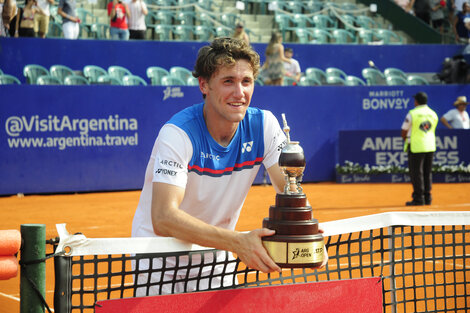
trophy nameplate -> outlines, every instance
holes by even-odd
[[[279,165],[283,172],[286,181],[283,193],[277,193],[276,198],[275,205],[269,207],[269,217],[263,220],[263,227],[277,231],[275,235],[262,238],[264,246],[275,263],[282,267],[292,268],[299,267],[319,267],[322,263],[325,249],[323,235],[318,232],[318,221],[313,218],[312,208],[308,204],[307,198],[300,185],[305,167],[305,157],[302,149],[298,142],[294,141],[290,141],[289,129],[284,114],[282,114],[284,128],[287,138],[287,143],[281,152],[279,159]]]

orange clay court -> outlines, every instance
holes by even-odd
[[[28,195],[23,197],[11,196],[0,198],[0,206],[2,210],[2,217],[0,221],[0,229],[20,229],[20,224],[35,223],[46,225],[46,235],[48,239],[57,236],[55,224],[65,222],[70,233],[81,232],[89,238],[110,237],[129,237],[133,215],[139,199],[140,191],[53,195]],[[357,184],[312,183],[303,185],[304,191],[313,207],[314,217],[322,222],[392,211],[470,211],[470,183],[446,184],[433,184],[433,204],[429,206],[415,207],[407,207],[403,204],[410,199],[411,184]],[[263,218],[268,216],[268,207],[274,203],[275,192],[271,186],[253,186],[247,198],[236,230],[244,231],[259,228]],[[19,313],[19,274],[18,277],[0,282],[0,312]],[[47,287],[46,301],[53,308],[53,293],[54,285],[53,260],[48,260],[46,263]],[[52,252],[48,246],[47,254]]]

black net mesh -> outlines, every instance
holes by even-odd
[[[128,255],[107,255],[72,257],[59,256],[69,263],[63,270],[56,271],[56,280],[70,282],[68,287],[56,288],[56,313],[59,307],[66,307],[68,312],[92,312],[96,301],[101,300],[151,295],[199,291],[210,289],[222,289],[311,282],[369,277],[376,277],[382,279],[384,312],[466,312],[470,306],[470,226],[394,226],[390,227],[328,237],[326,241],[329,257],[328,265],[324,268],[316,270],[306,268],[294,269],[285,269],[280,273],[267,274],[252,270],[224,251],[209,250],[188,252]]]

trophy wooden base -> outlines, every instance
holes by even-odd
[[[324,244],[323,235],[318,232],[318,221],[313,219],[312,208],[307,205],[307,197],[303,194],[276,194],[276,205],[269,208],[269,218],[263,219],[263,227],[275,230],[277,234],[267,237],[263,237],[263,244],[266,249],[275,263],[282,267],[290,268],[313,267],[318,267],[322,264],[324,253]]]

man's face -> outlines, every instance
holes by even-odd
[[[457,106],[457,109],[461,112],[465,111],[467,106],[466,104],[461,104]]]
[[[289,59],[292,58],[293,54],[293,52],[289,51],[285,51],[285,57]]]
[[[242,59],[237,61],[233,66],[222,66],[214,73],[209,81],[200,77],[199,84],[201,92],[206,95],[205,102],[207,111],[210,117],[213,117],[233,123],[237,123],[243,120],[247,109],[250,104],[251,98],[254,91],[254,80],[253,71],[248,61]]]

